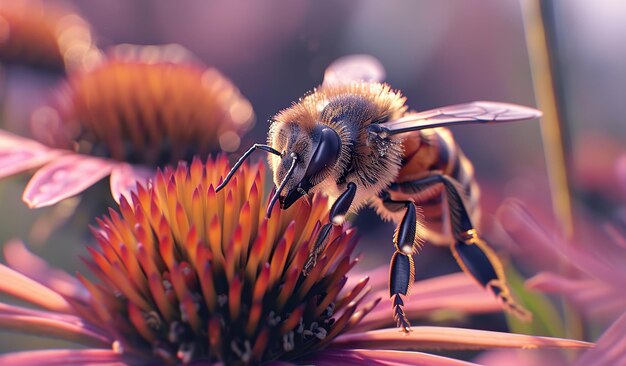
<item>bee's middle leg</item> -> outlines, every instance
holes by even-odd
[[[329,212],[329,223],[323,225],[316,241],[303,268],[303,274],[308,275],[317,262],[318,256],[322,253],[326,246],[327,242],[327,238],[331,230],[333,225],[339,225],[343,224],[346,215],[353,201],[356,194],[356,184],[352,182],[349,182],[345,190],[337,199],[333,204]]]
[[[393,299],[394,313],[394,317],[398,326],[406,332],[410,331],[410,324],[403,310],[404,302],[401,296],[407,296],[415,277],[414,270],[414,262],[412,256],[419,248],[421,244],[421,240],[418,235],[417,229],[418,221],[417,209],[413,201],[395,201],[390,198],[388,193],[384,192],[382,198],[383,204],[388,205],[403,205],[405,208],[405,212],[401,221],[397,228],[393,238],[395,252],[392,257],[390,265],[389,285],[390,295]]]

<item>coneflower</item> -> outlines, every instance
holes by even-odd
[[[69,80],[57,93],[58,103],[34,111],[32,120],[34,140],[22,138],[0,130],[0,177],[35,168],[38,169],[26,188],[22,199],[31,207],[41,207],[50,205],[81,192],[106,176],[111,176],[111,187],[115,200],[133,188],[136,181],[152,176],[157,168],[185,159],[190,162],[193,155],[207,156],[210,152],[233,151],[238,148],[241,134],[249,129],[253,120],[252,107],[231,82],[213,68],[204,68],[186,59],[182,47],[171,45],[160,47],[142,47],[140,51],[126,53],[122,57],[115,52],[92,69],[69,74]]]
[[[400,364],[468,365],[466,362],[420,352],[396,351],[400,349],[511,347],[516,348],[556,347],[589,348],[590,344],[577,341],[443,327],[415,327],[409,336],[394,328],[374,330],[367,326],[357,328],[379,301],[368,295],[368,278],[348,284],[348,273],[357,261],[351,254],[357,242],[354,231],[343,226],[334,227],[329,235],[329,243],[307,276],[302,271],[322,225],[328,217],[328,202],[324,196],[314,195],[311,204],[300,200],[287,211],[275,207],[270,219],[265,218],[266,199],[262,196],[267,184],[263,165],[243,166],[225,190],[215,193],[215,189],[228,169],[226,157],[203,164],[197,159],[176,169],[166,168],[145,186],[140,184],[129,200],[121,199],[119,212],[112,210],[92,228],[98,245],[86,262],[97,279],[93,282],[79,275],[77,279],[54,271],[16,246],[9,246],[8,260],[29,276],[0,265],[0,290],[45,310],[0,304],[0,327],[63,338],[92,347],[78,350],[46,350],[12,353],[0,357],[0,363],[13,365],[58,364],[182,365],[311,364],[328,365],[340,362],[353,365],[370,362]],[[417,286],[424,293],[433,286]]]

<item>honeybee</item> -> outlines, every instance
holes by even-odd
[[[366,56],[350,56],[332,63],[326,71],[323,84],[274,116],[269,129],[267,144],[256,144],[244,153],[217,189],[222,189],[245,160],[257,149],[270,153],[269,162],[277,188],[270,200],[267,210],[268,217],[277,201],[284,210],[303,196],[322,191],[334,200],[329,213],[329,222],[323,226],[304,270],[309,271],[326,245],[326,237],[333,225],[341,224],[348,212],[356,212],[368,202],[384,220],[393,220],[398,225],[392,239],[394,251],[390,264],[389,286],[395,321],[406,332],[410,331],[410,324],[403,310],[404,300],[414,279],[413,255],[417,254],[426,238],[446,242],[446,236],[439,233],[447,220],[450,234],[447,243],[461,268],[500,300],[504,308],[524,319],[530,314],[512,300],[500,260],[480,236],[475,224],[478,214],[478,187],[474,179],[472,164],[458,147],[446,125],[499,122],[533,119],[542,116],[538,110],[513,104],[494,102],[475,102],[439,108],[422,112],[409,111],[402,93],[381,82],[385,71],[376,59]]]

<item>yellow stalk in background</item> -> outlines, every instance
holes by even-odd
[[[535,97],[538,107],[543,113],[541,128],[546,164],[553,202],[553,209],[564,237],[569,241],[573,236],[573,220],[571,194],[569,183],[568,166],[566,158],[565,122],[562,118],[563,114],[563,103],[559,103],[556,81],[554,71],[555,55],[551,51],[550,42],[554,36],[553,25],[546,10],[546,6],[551,6],[553,2],[545,0],[521,0],[521,5]],[[563,303],[566,336],[581,339],[584,331],[582,321],[576,311],[568,305]],[[567,272],[567,267],[562,269]]]

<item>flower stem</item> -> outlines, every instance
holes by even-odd
[[[571,145],[566,122],[567,118],[565,104],[562,69],[556,42],[556,27],[554,15],[554,2],[549,0],[521,0],[522,11],[533,84],[536,100],[539,108],[543,113],[541,128],[546,164],[553,202],[553,209],[563,235],[568,242],[573,238],[573,219],[571,193],[569,176],[570,166],[568,159],[571,151]],[[583,323],[578,313],[570,305],[563,302],[563,306],[566,336],[581,339],[584,333]],[[569,269],[561,267],[565,273]]]

